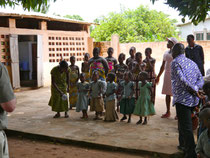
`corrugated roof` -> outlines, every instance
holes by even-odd
[[[22,13],[18,12],[20,13],[12,12],[0,12],[0,16],[14,17],[29,18],[39,19],[43,20],[52,21],[57,21],[64,22],[73,23],[84,24],[89,25],[94,24],[98,25],[97,24],[92,22],[88,22],[72,19],[62,17],[51,15],[44,14],[40,13],[32,12],[24,12]]]
[[[190,24],[192,24],[192,22],[190,21],[185,23],[179,24],[175,25],[178,27],[179,27]],[[209,20],[210,18],[210,17],[207,17],[206,20]]]

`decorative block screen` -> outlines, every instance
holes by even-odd
[[[48,36],[48,43],[49,61],[51,63],[56,62],[60,62],[62,58],[63,59],[66,61],[70,61],[70,57],[73,56],[77,57],[76,58],[76,61],[82,61],[86,50],[85,47],[85,42],[84,37],[63,36]]]
[[[0,34],[0,60],[3,64],[7,66],[11,65],[10,53],[9,46],[9,35],[6,35]]]

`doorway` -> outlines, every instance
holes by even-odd
[[[19,61],[20,79],[20,86],[23,87],[37,87],[37,36],[35,35],[18,35],[18,43]]]

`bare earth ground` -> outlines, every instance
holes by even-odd
[[[10,137],[8,139],[9,144],[10,158],[143,158],[139,156],[135,155],[130,155],[126,153],[102,151],[91,149],[76,147],[70,145],[66,145],[56,144],[48,142],[35,141],[26,139]],[[145,158],[149,158],[148,156],[144,156],[144,158]]]

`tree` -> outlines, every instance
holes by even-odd
[[[65,15],[64,17],[66,18],[78,20],[83,21],[85,20],[79,15]]]
[[[166,3],[167,4],[171,7],[179,11],[180,15],[183,16],[182,20],[183,24],[185,21],[185,17],[189,17],[190,20],[196,25],[200,22],[205,20],[207,16],[209,11],[210,11],[210,0],[167,0]],[[158,0],[151,0],[153,3]]]
[[[37,12],[41,12],[46,13],[47,10],[48,12],[49,4],[50,0],[0,0],[0,6],[5,7],[8,5],[11,7],[15,7],[16,5],[20,5],[22,6],[24,10],[29,10],[27,11],[33,10]],[[54,3],[57,0],[53,0]]]
[[[148,7],[141,6],[134,10],[125,10],[120,12],[122,13],[111,13],[106,17],[104,16],[97,19],[94,21],[99,21],[100,25],[96,26],[94,30],[91,32],[91,36],[97,41],[110,41],[111,39],[112,34],[118,34],[120,37],[120,42],[128,43],[129,42],[137,42],[160,41],[165,41],[167,37],[169,37],[173,36],[177,37],[176,27],[175,24],[176,20],[172,20],[168,18],[168,15],[167,15],[162,12],[158,12],[154,10],[149,10]]]

